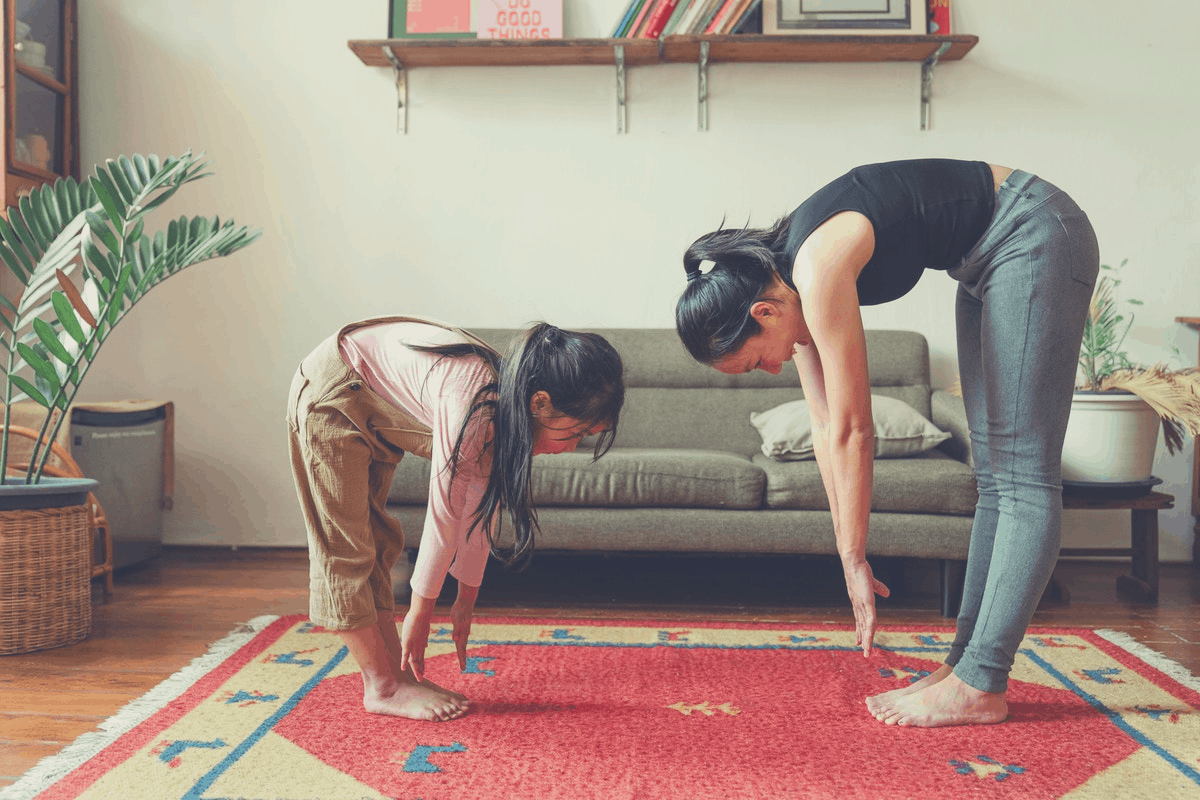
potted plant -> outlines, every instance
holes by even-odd
[[[34,190],[0,218],[0,257],[21,284],[19,297],[0,297],[0,354],[4,371],[4,414],[0,442],[0,563],[16,558],[40,559],[40,563],[0,582],[0,652],[21,652],[30,631],[71,629],[51,642],[27,649],[64,644],[87,635],[90,628],[90,574],[91,530],[83,500],[96,481],[48,476],[51,445],[101,345],[135,304],[163,280],[194,264],[230,254],[252,243],[262,232],[213,217],[180,217],[152,236],[145,231],[146,216],[171,198],[183,185],[207,176],[207,162],[189,150],[179,157],[134,156],[109,159],[82,183],[68,177]],[[17,458],[13,454],[13,405],[28,398],[45,410],[39,427]],[[53,576],[38,576],[38,569],[54,570],[82,560],[82,609],[77,581],[70,581],[72,598],[54,597],[47,588]],[[72,625],[62,625],[62,614],[78,614]]]
[[[1200,369],[1171,369],[1164,363],[1146,366],[1132,362],[1122,345],[1133,323],[1133,314],[1123,315],[1118,308],[1117,290],[1121,282],[1117,275],[1125,260],[1116,268],[1105,265],[1095,288],[1086,323],[1079,361],[1081,381],[1076,388],[1063,451],[1063,484],[1151,487],[1155,481],[1151,474],[1160,427],[1170,454],[1181,448],[1186,435],[1200,436]],[[1140,306],[1140,301],[1129,299],[1127,303]]]

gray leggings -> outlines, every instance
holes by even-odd
[[[958,358],[979,493],[956,637],[946,662],[963,682],[986,692],[1003,692],[1018,648],[1056,563],[1061,539],[1061,453],[1071,402],[1084,323],[1099,265],[1098,243],[1087,216],[1065,193],[1033,175],[1016,170],[1000,187],[993,220],[977,246],[949,274],[960,283],[957,298]]]

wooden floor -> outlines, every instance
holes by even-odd
[[[116,573],[116,593],[105,602],[96,588],[92,635],[76,645],[24,655],[0,656],[0,787],[9,785],[41,758],[53,754],[188,663],[240,623],[263,614],[307,613],[307,563],[305,550],[248,550],[169,548],[163,557]],[[799,623],[852,621],[838,564],[822,557],[710,557],[561,556],[540,554],[531,568],[521,574],[490,566],[477,614],[538,616],[782,621]],[[1033,625],[1099,627],[1126,631],[1143,643],[1200,675],[1200,573],[1187,564],[1163,564],[1160,602],[1156,605],[1139,604],[1117,597],[1114,578],[1123,566],[1112,562],[1062,561],[1055,577],[1070,593],[1070,603],[1043,602]],[[879,602],[882,624],[951,624],[942,618],[931,565],[884,561],[875,565],[877,575],[893,588],[893,597]],[[452,599],[453,586],[448,586],[442,601]]]

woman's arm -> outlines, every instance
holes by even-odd
[[[857,641],[869,656],[876,625],[874,593],[887,596],[888,590],[875,579],[865,558],[873,480],[874,435],[865,337],[856,288],[857,276],[873,252],[874,238],[870,223],[860,214],[845,211],[826,222],[804,243],[796,257],[793,274],[811,341],[796,348],[796,364],[812,417],[814,450],[829,500],[838,548],[856,618]]]

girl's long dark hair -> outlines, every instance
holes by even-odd
[[[697,239],[685,252],[683,262],[688,282],[675,307],[677,331],[686,349],[699,363],[710,364],[739,349],[747,339],[759,332],[761,326],[751,317],[750,308],[778,276],[786,285],[792,285],[784,254],[790,218],[784,216],[773,227],[766,229],[740,229],[720,228]],[[715,264],[709,272],[701,272],[700,267],[705,260]]]
[[[507,565],[524,562],[532,555],[538,524],[531,488],[532,456],[536,427],[529,404],[537,391],[546,391],[556,412],[588,423],[587,429],[603,426],[594,443],[593,461],[612,448],[624,399],[623,365],[619,354],[605,338],[594,333],[563,330],[542,321],[515,336],[503,358],[486,348],[470,342],[445,345],[408,345],[414,349],[449,357],[480,356],[497,378],[478,389],[454,447],[449,467],[456,475],[463,440],[474,418],[491,421],[492,438],[486,443],[491,455],[490,474],[479,504],[473,514],[469,535],[481,526],[488,539],[491,553]],[[501,510],[506,511],[514,530],[514,544],[507,548],[500,543],[503,524]]]

